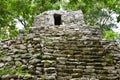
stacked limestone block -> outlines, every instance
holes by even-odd
[[[38,24],[39,22],[38,16],[37,18],[38,22],[35,23],[33,27],[31,27],[28,34],[21,34],[16,37],[9,39],[1,41],[0,42],[0,77],[4,80],[56,80],[90,80],[88,79],[95,80],[119,80],[120,78],[120,51],[117,43],[113,41],[103,40],[101,36],[100,29],[98,28],[87,26],[84,23],[84,21],[79,21],[79,20],[75,18],[74,20],[72,17],[74,23],[76,24],[68,22],[66,25],[65,23],[61,25],[49,25],[46,23],[43,25],[42,23]],[[41,16],[47,15],[48,12],[44,12]],[[73,10],[70,14],[74,14]],[[81,15],[80,16],[79,18],[83,19]],[[46,17],[41,17],[45,19],[46,21]],[[77,12],[81,13],[81,10]],[[66,13],[68,16],[70,15]],[[76,21],[78,20],[79,22]]]

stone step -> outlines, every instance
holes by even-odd
[[[91,63],[95,64],[93,63],[97,64],[98,64],[104,61],[103,59],[93,59],[89,58],[87,59],[88,58],[84,58],[79,60],[81,62]],[[99,63],[97,63],[97,62],[98,62]]]
[[[88,64],[86,65],[93,66],[98,66],[102,67],[105,62],[90,62],[85,64]]]
[[[56,72],[56,68],[54,67],[50,67],[48,68],[44,68],[44,72],[51,74],[49,73],[55,73]]]

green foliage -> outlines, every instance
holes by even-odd
[[[4,39],[15,36],[19,33],[18,32],[16,29],[15,24],[16,23],[14,19],[17,19],[24,27],[27,32],[28,30],[28,28],[32,25],[35,14],[36,15],[44,11],[51,9],[57,9],[59,8],[58,4],[59,6],[59,0],[6,0],[8,1],[4,0],[0,0],[0,39]],[[9,31],[9,35],[8,33]]]
[[[23,75],[29,74],[27,73],[30,71],[24,70],[23,72],[21,65],[17,65],[17,68],[16,69],[8,67],[9,66],[5,66],[1,69],[0,70],[0,76],[8,74],[13,74],[17,73]]]
[[[111,30],[107,30],[106,32],[105,30],[103,34],[105,38],[111,40],[115,40],[117,35],[119,35]]]
[[[29,71],[27,70],[23,70],[21,66],[21,64],[17,65],[17,68],[14,70],[17,70],[13,73],[18,73],[24,75],[28,74]]]
[[[117,18],[117,22],[120,22],[120,14]]]
[[[14,68],[8,66],[9,64],[8,62],[8,65],[4,65],[4,67],[0,69],[0,76],[8,74],[14,74],[18,73],[19,74],[24,75],[28,74],[29,71],[27,70],[23,70],[22,68],[22,64],[17,64],[16,66],[18,67]],[[1,54],[0,52],[0,58],[7,58],[9,56],[6,54]],[[18,55],[20,55],[19,53]]]
[[[110,19],[109,13],[110,15],[111,12],[116,10],[117,13],[118,11],[119,13],[120,9],[115,8],[114,6],[119,6],[120,8],[119,3],[119,1],[113,0],[106,0],[108,1],[104,0],[96,0],[98,1],[94,0],[79,0],[73,1],[75,0],[70,0],[70,4],[69,2],[67,9],[69,9],[76,10],[77,8],[77,10],[80,9],[83,11],[86,23],[92,25],[102,25],[100,23],[98,24],[97,20],[98,21],[101,17],[103,18],[104,17],[107,21],[109,17]],[[102,12],[102,9],[107,9],[109,14],[107,14],[107,12],[106,14],[103,10]]]
[[[12,74],[16,71],[14,69],[6,67],[2,68],[4,69],[0,69],[0,76],[8,74]]]
[[[111,23],[110,24],[110,20],[112,20],[111,14],[114,12],[120,15],[119,12],[120,14],[120,4],[119,0],[70,0],[70,2],[67,6],[67,9],[70,10],[70,9],[72,10],[76,10],[81,9],[83,11],[86,24],[95,26],[99,26],[101,30],[101,33],[102,31],[104,37],[108,39],[115,39],[114,37],[118,36],[116,34],[116,33],[109,31],[112,29],[110,28],[114,26],[117,24]],[[117,19],[118,23],[120,20],[120,16],[118,16]]]
[[[4,56],[1,52],[0,54],[0,58],[1,58],[8,56],[4,54]]]

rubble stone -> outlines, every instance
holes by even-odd
[[[46,11],[35,17],[35,19],[33,25],[29,30],[29,33],[25,33],[21,32],[20,35],[16,36],[16,37],[5,40],[0,41],[0,77],[4,80],[94,80],[120,80],[120,48],[118,44],[114,41],[106,40],[102,38],[101,32],[99,28],[86,25],[84,22],[83,15],[81,10],[77,11],[66,11],[52,10],[50,11]]]

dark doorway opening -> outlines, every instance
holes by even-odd
[[[54,14],[54,24],[57,25],[61,25],[62,21],[61,23],[61,15],[59,14]]]

